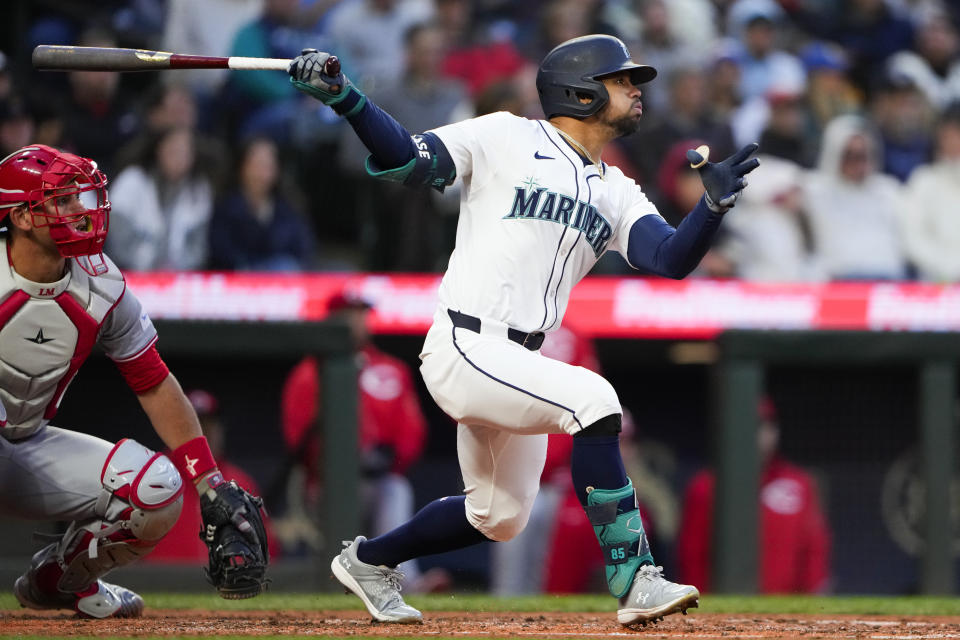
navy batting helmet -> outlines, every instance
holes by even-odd
[[[609,101],[609,96],[600,78],[625,70],[629,71],[631,82],[636,85],[648,82],[658,74],[653,67],[634,63],[626,46],[620,39],[607,35],[588,35],[569,40],[557,46],[545,56],[538,70],[536,84],[544,114],[547,119],[560,115],[578,118],[585,118],[598,112]],[[588,102],[581,102],[583,97],[590,98]]]

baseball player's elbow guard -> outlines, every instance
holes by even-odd
[[[449,153],[438,137],[430,133],[411,135],[411,142],[413,146],[413,157],[405,164],[399,167],[384,169],[378,166],[372,154],[366,158],[365,168],[368,174],[372,177],[413,187],[429,186],[441,192],[454,181],[456,174],[455,166]]]

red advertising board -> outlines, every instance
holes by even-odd
[[[663,279],[632,277],[588,277],[574,288],[564,321],[595,337],[622,338],[710,339],[724,329],[857,330],[892,331],[960,331],[960,285],[936,285],[908,283],[761,284],[730,280],[691,279],[678,282]],[[153,318],[294,321],[324,320],[328,299],[346,287],[374,304],[370,329],[381,334],[425,334],[436,307],[440,275],[351,273],[279,274],[191,272],[127,273],[128,284]]]

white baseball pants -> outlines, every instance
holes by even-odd
[[[421,355],[421,373],[429,391],[439,406],[458,423],[457,452],[465,486],[467,518],[474,527],[492,540],[510,540],[525,527],[538,489],[546,452],[547,434],[563,432],[575,434],[603,417],[622,412],[616,392],[603,377],[587,369],[547,358],[506,338],[506,327],[481,319],[481,333],[454,327],[445,310],[440,309],[428,334]]]

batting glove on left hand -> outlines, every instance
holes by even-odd
[[[288,66],[288,73],[291,77],[291,82],[297,89],[314,97],[329,106],[333,106],[344,100],[349,94],[351,89],[356,90],[351,83],[341,71],[338,58],[326,52],[321,52],[315,49],[309,48],[302,50],[301,55],[293,59]]]
[[[759,165],[759,159],[746,159],[760,147],[757,143],[750,143],[728,158],[718,163],[704,162],[704,158],[696,150],[687,150],[686,157],[692,166],[701,165],[697,168],[706,191],[706,204],[713,212],[724,213],[733,207],[742,190],[747,184],[744,176]]]

